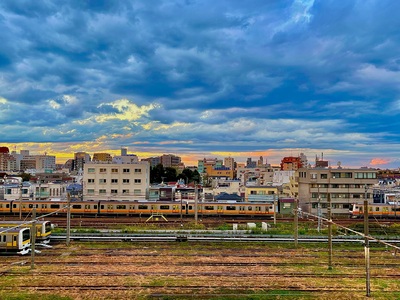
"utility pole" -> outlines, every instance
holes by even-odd
[[[276,214],[277,206],[276,195],[273,195],[274,199],[273,197],[274,201],[273,203],[274,215],[274,225],[276,225]]]
[[[19,198],[19,219],[22,220],[22,193],[23,183],[21,178],[21,181],[19,185],[20,189]]]
[[[195,189],[195,222],[196,226],[198,222],[198,192],[197,185],[196,181],[194,181]]]
[[[331,209],[332,211],[331,199],[329,191],[329,184],[328,187],[328,191],[327,195],[328,199],[328,206],[327,210],[328,214],[328,255],[328,270],[332,270],[332,257],[333,253],[332,244],[332,214]]]
[[[370,295],[370,267],[369,238],[368,239],[369,233],[369,225],[368,206],[367,191],[367,187],[365,184],[365,189],[364,210],[364,230],[365,242],[364,240],[365,246],[365,257],[366,277],[366,296],[369,297]]]
[[[32,217],[31,236],[31,269],[34,269],[35,267],[34,260],[35,262],[35,250],[36,232],[36,204],[33,205]]]
[[[298,246],[298,199],[295,199],[294,206],[294,240],[295,248],[299,247]]]
[[[70,221],[71,217],[70,202],[70,194],[68,191],[67,196],[67,223],[66,240],[66,246],[68,246],[69,248],[70,242]]]

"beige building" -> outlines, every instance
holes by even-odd
[[[113,158],[112,157],[109,153],[94,153],[93,156],[92,160],[94,161],[111,162]]]
[[[130,164],[97,163],[93,162],[89,162],[84,165],[83,184],[83,196],[85,200],[144,200],[147,198],[150,181],[150,167],[148,162],[141,162]]]
[[[278,201],[279,193],[278,187],[276,186],[246,186],[245,189],[245,202],[266,202],[273,203],[274,201]]]
[[[299,204],[302,210],[312,213],[317,215],[319,204],[323,214],[327,214],[328,201],[331,200],[332,214],[348,214],[351,204],[356,203],[362,203],[366,197],[371,203],[373,200],[373,193],[372,186],[378,182],[376,169],[363,168],[359,169],[331,168],[314,168],[312,169],[302,168],[298,170],[298,194]]]

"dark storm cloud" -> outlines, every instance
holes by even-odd
[[[110,145],[142,141],[153,147],[165,142],[165,148],[185,145],[186,151],[192,148],[228,150],[242,149],[245,142],[248,151],[261,148],[302,148],[346,150],[349,154],[368,151],[363,145],[378,143],[398,144],[400,76],[399,37],[400,19],[396,16],[400,3],[393,1],[329,1],[325,0],[249,1],[162,1],[7,1],[0,2],[0,122],[9,124],[4,139],[16,141],[90,141],[113,135]],[[30,135],[21,130],[25,125],[34,134]],[[127,99],[122,106],[120,99]]]

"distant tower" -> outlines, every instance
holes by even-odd
[[[121,147],[121,156],[127,156],[128,148],[126,147]]]

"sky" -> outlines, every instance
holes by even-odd
[[[33,154],[57,155],[58,162],[64,162],[77,151],[119,153],[122,146],[142,158],[164,154],[180,155],[186,164],[195,164],[198,159],[230,156],[242,163],[249,157],[256,161],[261,155],[268,163],[278,164],[284,156],[296,156],[303,152],[313,165],[317,156],[329,161],[331,166],[387,168],[400,168],[400,17],[400,1],[372,0],[247,0],[119,0],[26,1],[2,0],[0,4],[0,145],[17,151],[27,149]]]

